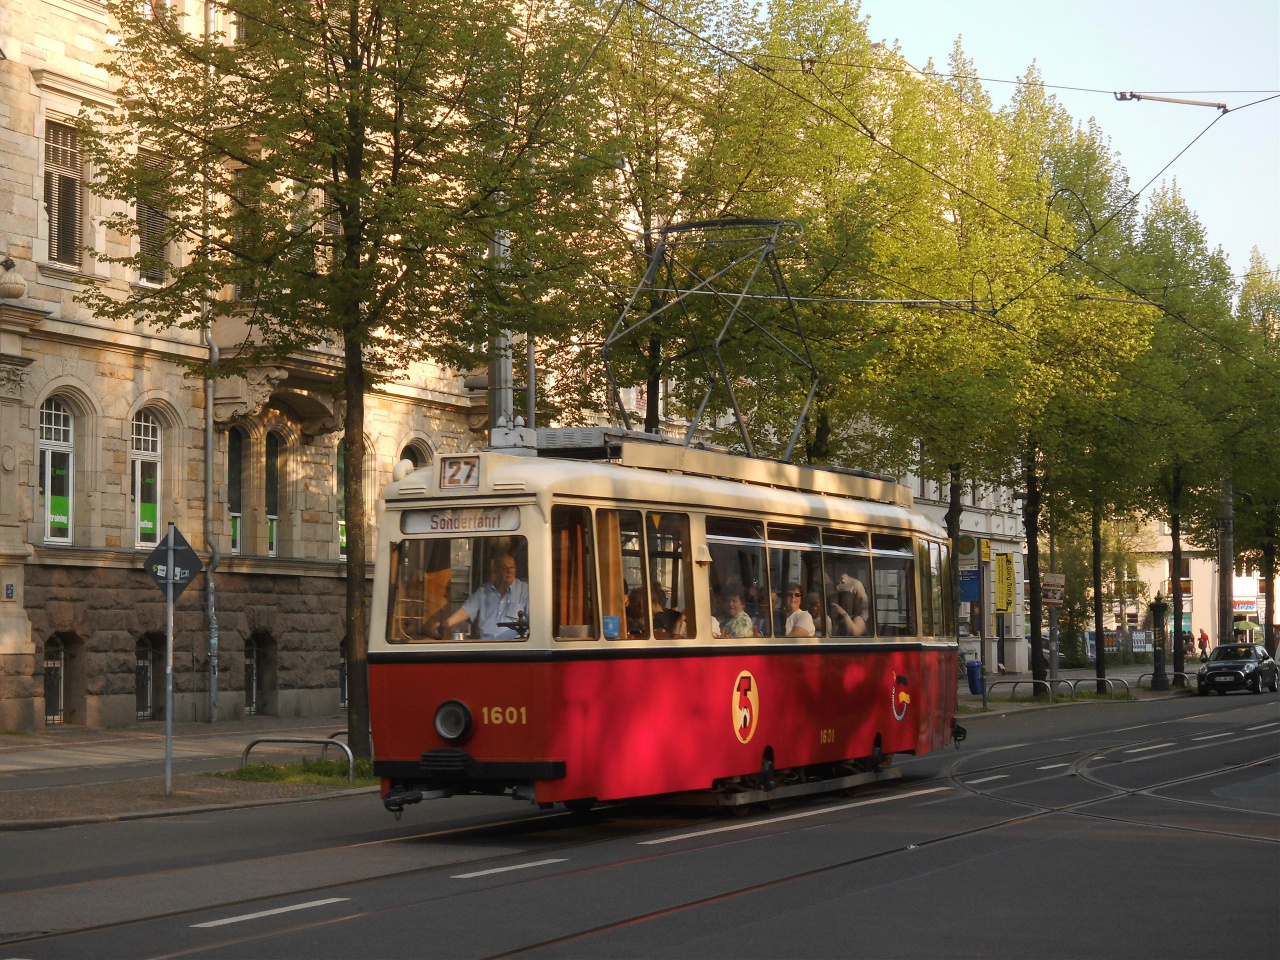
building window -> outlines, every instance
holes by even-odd
[[[336,510],[339,546],[339,560],[346,560],[346,531],[345,508],[345,441],[340,441],[337,450],[336,477],[337,494],[336,499]]]
[[[46,541],[67,543],[71,541],[72,517],[74,420],[71,412],[64,402],[56,398],[49,398],[40,407],[39,488],[45,527],[44,537]]]
[[[421,456],[417,450],[413,445],[408,445],[402,450],[400,460],[407,460],[411,462],[415,470],[422,466]]]
[[[242,524],[243,454],[244,436],[240,430],[233,428],[228,433],[227,483],[228,511],[231,528],[231,544],[230,551],[232,555],[240,555],[242,547]]]
[[[160,422],[154,414],[144,409],[133,418],[131,434],[132,479],[131,496],[134,506],[136,546],[154,546],[159,540],[158,532],[160,523],[159,510],[161,431]]]
[[[81,194],[82,172],[77,133],[73,126],[49,121],[45,128],[45,205],[49,223],[49,261],[79,267],[81,260]]]
[[[142,282],[159,285],[167,280],[167,217],[160,207],[147,201],[156,193],[145,184],[140,188],[136,208],[136,214],[139,248],[139,278]],[[153,153],[143,151],[142,158],[146,178],[162,176],[163,161]]]
[[[277,557],[279,541],[280,483],[279,484],[281,440],[277,433],[268,433],[266,441],[265,486],[265,507],[268,538],[268,556]]]
[[[245,715],[254,715],[258,713],[259,707],[259,686],[261,678],[260,668],[261,650],[255,633],[245,641],[244,656],[245,675],[244,679]]]
[[[56,636],[49,639],[45,644],[44,667],[44,684],[45,718],[46,725],[63,723],[65,717],[64,686],[66,655],[62,641]]]

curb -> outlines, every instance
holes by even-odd
[[[962,713],[957,712],[956,717],[958,721],[962,717],[965,721],[981,718],[1001,717],[1021,713],[1055,709],[1063,707],[1090,704],[1122,703],[1127,704],[1159,702],[1185,698],[1194,694],[1194,688],[1184,692],[1172,693],[1166,696],[1157,697],[1135,698],[1123,700],[1087,699],[1078,700],[1067,698],[1051,703],[1009,703],[999,704],[1000,708],[1014,708],[1012,709],[991,709],[986,712]]]
[[[375,786],[352,788],[301,797],[248,801],[226,804],[206,804],[166,810],[142,811],[30,820],[0,820],[0,832],[12,832],[49,829],[72,826],[180,816],[192,814],[326,800],[379,792],[381,787]]]

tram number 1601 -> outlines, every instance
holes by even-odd
[[[511,725],[520,724],[527,724],[526,707],[521,707],[486,707],[482,709],[483,722],[487,724],[500,725],[504,723]]]

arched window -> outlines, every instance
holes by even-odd
[[[277,556],[279,543],[280,484],[280,466],[281,440],[278,434],[271,432],[266,438],[265,487],[265,505],[268,539],[268,556],[273,557]]]
[[[74,419],[69,407],[59,398],[51,397],[41,405],[39,435],[39,491],[45,527],[45,541],[70,543],[72,538]]]
[[[408,460],[412,463],[415,470],[422,466],[422,460],[421,455],[417,449],[411,444],[405,447],[401,452],[400,457],[401,460]]]
[[[60,638],[55,636],[46,641],[44,659],[44,684],[45,718],[46,724],[63,723],[65,718],[64,685],[66,657],[64,647]]]
[[[154,546],[159,540],[160,515],[159,511],[161,432],[160,422],[154,414],[145,409],[138,412],[133,419],[131,430],[131,471],[132,475],[131,498],[134,504],[135,538],[137,546]]]
[[[232,555],[240,555],[242,547],[243,477],[243,460],[244,434],[238,428],[232,428],[228,433],[227,482],[227,500],[231,531],[231,540],[230,551]]]

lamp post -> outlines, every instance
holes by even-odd
[[[1151,686],[1151,690],[1170,690],[1170,682],[1166,672],[1165,645],[1165,617],[1169,606],[1163,599],[1159,592],[1154,600],[1149,606],[1154,634],[1154,669]]]

